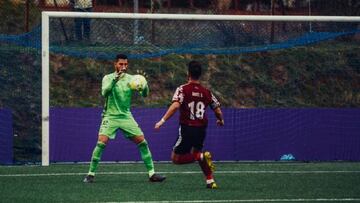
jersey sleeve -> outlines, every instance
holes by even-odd
[[[105,75],[102,81],[102,90],[101,92],[102,96],[106,97],[111,91],[111,90],[115,84],[117,82],[112,78],[108,76],[110,75],[106,75],[106,77]]]
[[[216,97],[211,93],[210,92],[211,96],[211,99],[210,108],[214,110],[215,109],[221,106],[220,103]]]
[[[180,102],[178,103],[182,104],[184,99],[184,94],[183,89],[182,87],[178,87],[175,92],[172,99],[172,102]]]
[[[146,83],[144,88],[140,93],[142,97],[147,97],[149,95],[150,89],[147,83]]]

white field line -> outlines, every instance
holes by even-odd
[[[215,171],[215,174],[325,174],[346,173],[360,173],[360,171],[323,171],[325,170],[319,171],[247,171],[235,170],[233,171]],[[88,174],[83,172],[81,173],[43,173],[29,174],[25,173],[21,174],[0,174],[0,177],[28,177],[49,176],[72,176],[83,175]],[[147,172],[99,172],[96,174],[107,175],[128,175],[143,174],[147,174]],[[201,173],[200,169],[199,171],[187,171],[171,172],[159,171],[159,173],[164,174],[196,174]]]
[[[292,162],[284,161],[221,161],[213,160],[214,163],[219,164],[240,164],[243,166],[247,166],[257,164],[260,166],[285,166],[283,165],[290,166],[301,166],[318,165],[322,165],[332,163],[336,164],[347,163],[352,163],[350,162],[340,162],[342,161],[335,162],[337,161],[331,162],[313,162],[307,163],[309,162],[291,161]],[[101,164],[104,165],[112,165],[116,164],[127,165],[132,165],[136,164],[143,165],[143,161],[102,161]],[[91,163],[87,161],[88,162],[57,162],[51,163],[52,166],[57,165],[88,165]],[[24,165],[7,165],[3,167],[12,168],[17,168],[24,167]],[[154,159],[154,163],[163,164],[172,164],[172,161],[155,161]],[[30,165],[25,165],[25,167],[38,167],[41,165],[37,164],[28,164]]]
[[[222,203],[242,202],[334,202],[332,201],[341,202],[355,202],[360,201],[360,198],[314,198],[310,199],[306,198],[297,198],[295,199],[248,199],[228,200],[194,200],[174,201],[136,201],[120,202],[123,203],[219,203],[224,202]],[[108,203],[118,203],[116,202],[105,202]]]

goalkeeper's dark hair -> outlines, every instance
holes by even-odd
[[[128,59],[127,55],[123,54],[120,54],[116,55],[116,56],[115,60],[118,61],[120,59]]]
[[[202,68],[201,64],[197,61],[190,61],[188,65],[188,70],[189,74],[192,79],[197,80],[200,78],[202,72]]]

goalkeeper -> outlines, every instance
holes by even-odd
[[[191,61],[188,65],[188,82],[177,88],[173,97],[171,105],[160,121],[155,124],[155,129],[158,129],[180,108],[180,122],[178,138],[173,148],[173,151],[171,157],[174,164],[185,164],[197,161],[201,168],[206,179],[206,187],[210,189],[216,189],[217,187],[213,177],[214,165],[211,159],[211,154],[207,151],[203,152],[202,150],[204,141],[206,136],[206,130],[208,123],[206,112],[207,107],[210,106],[214,112],[217,119],[216,123],[220,126],[224,125],[223,115],[221,110],[219,101],[216,98],[211,92],[211,91],[204,87],[200,83],[200,78],[202,70],[201,64],[196,61]]]
[[[90,183],[94,182],[95,173],[104,150],[109,140],[110,139],[115,139],[117,130],[120,129],[125,137],[136,144],[147,169],[149,176],[149,181],[154,182],[160,182],[164,181],[166,177],[160,175],[155,173],[154,166],[151,153],[149,149],[148,144],[144,137],[143,133],[134,119],[130,111],[131,99],[133,91],[128,85],[133,76],[126,73],[128,66],[128,60],[126,55],[122,54],[117,54],[114,64],[115,72],[104,76],[102,82],[102,88],[101,93],[105,98],[105,103],[103,112],[101,125],[99,131],[98,140],[92,154],[89,171],[83,182]],[[150,93],[147,83],[144,88],[138,89],[143,97],[145,97]]]

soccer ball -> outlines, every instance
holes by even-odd
[[[129,84],[130,89],[137,91],[141,91],[142,90],[146,87],[147,83],[147,82],[144,76],[140,75],[134,75],[130,81]]]

